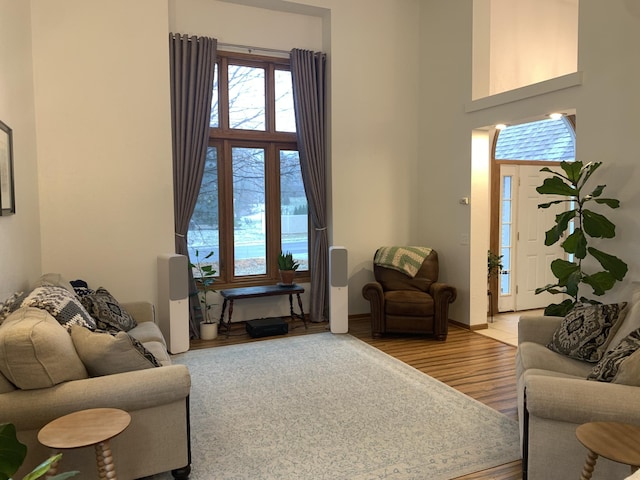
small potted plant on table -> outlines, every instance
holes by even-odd
[[[195,254],[196,263],[190,263],[190,268],[195,269],[197,273],[195,280],[198,288],[198,296],[202,318],[200,325],[200,338],[203,340],[212,340],[216,338],[218,333],[218,324],[215,318],[211,318],[210,311],[215,304],[208,301],[208,294],[216,291],[210,286],[214,283],[216,271],[210,263],[205,263],[205,261],[212,257],[214,252],[210,252],[200,260],[198,249]]]
[[[295,276],[295,272],[300,266],[298,261],[294,259],[292,253],[288,251],[285,255],[281,251],[278,257],[278,264],[281,281],[281,285],[285,286],[289,286],[293,285],[293,281]]]

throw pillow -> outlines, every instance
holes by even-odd
[[[12,313],[19,308],[20,308],[21,304],[28,294],[28,292],[16,292],[4,301],[0,306],[0,324]]]
[[[607,349],[613,349],[632,332],[640,328],[640,282],[632,282],[633,290],[631,304],[628,309],[628,313],[617,332],[613,335],[611,340],[608,344]]]
[[[87,282],[79,279],[78,280],[74,280],[70,282],[76,295],[80,298],[90,294],[95,294],[94,290],[89,288]]]
[[[90,376],[94,377],[150,368],[161,366],[155,357],[138,341],[125,332],[120,331],[114,334],[108,332],[92,331],[75,325],[71,330],[71,338],[80,358],[84,364]]]
[[[82,303],[94,318],[99,329],[104,330],[119,330],[127,332],[137,325],[136,321],[132,317],[104,287],[99,287],[94,294],[90,294],[85,296],[81,299]]]
[[[627,302],[617,304],[603,305],[602,304],[581,306],[576,308],[567,314],[560,326],[554,333],[552,341],[546,346],[551,350],[579,360],[597,363],[604,355],[610,335],[615,332],[626,314]]]
[[[0,372],[14,385],[21,389],[36,389],[50,387],[68,381],[87,378],[87,372],[75,349],[68,332],[46,311],[37,308],[23,307],[11,314],[0,327]]]
[[[624,339],[613,349],[608,351],[594,368],[587,378],[590,380],[618,383],[629,385],[640,386],[640,329],[638,329]]]
[[[96,328],[95,322],[91,316],[85,309],[75,295],[64,288],[64,287],[45,285],[35,288],[24,297],[17,307],[29,307],[38,308],[46,311],[68,330],[70,329],[71,325],[80,325],[92,329]]]
[[[61,274],[57,273],[48,273],[43,275],[36,281],[32,287],[32,289],[42,286],[54,286],[61,287],[65,289],[70,293],[74,293],[72,285]]]

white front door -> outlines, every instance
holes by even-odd
[[[555,215],[561,211],[563,205],[557,206],[547,209],[539,209],[538,204],[550,200],[550,198],[541,196],[536,189],[548,175],[540,172],[540,165],[506,165],[501,168],[501,180],[505,175],[511,177],[512,205],[511,231],[505,236],[504,226],[501,236],[502,247],[501,251],[505,251],[505,246],[509,241],[510,266],[509,275],[503,279],[498,311],[516,311],[543,308],[552,303],[557,303],[561,301],[560,297],[546,293],[535,295],[535,289],[550,283],[555,283],[556,279],[550,271],[550,262],[557,258],[566,258],[563,249],[559,246],[559,242],[552,246],[544,246],[545,232],[555,224]]]

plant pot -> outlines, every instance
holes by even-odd
[[[281,270],[279,271],[282,285],[292,285],[295,277],[295,271],[293,270]]]
[[[200,338],[203,340],[212,340],[217,338],[218,332],[218,323],[210,323],[200,322]]]

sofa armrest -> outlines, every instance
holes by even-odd
[[[123,308],[132,316],[137,323],[140,323],[148,321],[153,322],[155,321],[155,310],[154,306],[151,302],[143,301],[139,301],[135,302],[122,303]]]
[[[528,375],[525,380],[526,407],[529,414],[537,417],[577,424],[595,421],[613,421],[640,424],[640,387],[594,381],[584,379],[556,377],[543,375]]]
[[[564,317],[546,316],[530,316],[524,315],[520,317],[518,324],[518,344],[525,342],[534,342],[542,345],[546,345],[552,340],[554,332],[558,329]]]
[[[0,422],[13,422],[18,430],[38,429],[54,419],[72,412],[88,408],[119,408],[129,412],[171,403],[189,397],[191,382],[188,368],[184,365],[171,365],[66,382],[49,388],[30,390],[16,390],[0,395]]]

